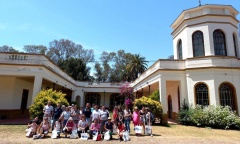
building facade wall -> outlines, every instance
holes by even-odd
[[[0,109],[4,110],[5,109],[12,109],[12,108],[14,104],[15,103],[12,103],[14,91],[15,83],[15,77],[4,76],[0,76],[1,81],[0,82],[0,93],[1,91],[0,98]]]

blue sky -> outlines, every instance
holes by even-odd
[[[87,49],[93,49],[95,53],[95,58],[97,61],[102,51],[112,52],[112,51],[116,52],[120,49],[123,49],[127,52],[138,54],[138,53],[150,61],[154,61],[166,58],[173,53],[172,39],[171,34],[172,30],[170,26],[172,23],[183,10],[198,6],[198,0],[118,0],[37,0],[0,0],[0,45],[7,45],[12,46],[17,49],[21,50],[24,45],[43,45],[48,46],[50,42],[56,39],[58,40],[62,38],[71,40]],[[240,0],[202,0],[202,4],[220,4],[231,5],[240,11]],[[237,16],[238,20],[240,20],[240,16]],[[154,62],[150,62],[149,66],[153,63]]]

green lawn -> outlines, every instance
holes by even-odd
[[[133,130],[131,133],[131,141],[126,143],[142,143],[146,144],[153,143],[151,144],[162,143],[169,144],[174,143],[172,144],[179,143],[185,144],[200,143],[229,144],[240,143],[240,131],[228,130],[220,130],[205,128],[200,128],[188,126],[176,125],[170,125],[169,127],[161,126],[153,126],[153,131],[154,137],[148,136],[140,136],[138,137],[134,135]],[[58,139],[53,139],[49,138],[34,140],[25,137],[25,132],[26,126],[20,125],[0,125],[0,133],[1,139],[0,143],[16,143],[20,144],[35,143],[42,143],[46,144],[59,143],[63,144],[68,143],[73,143],[80,142],[84,144],[87,143],[115,143],[120,143],[115,134],[114,136],[114,140],[110,141],[105,141],[97,142],[92,140],[84,141],[78,139],[74,139],[64,138],[63,137]],[[132,130],[134,125],[131,125]],[[52,134],[50,132],[49,136]]]

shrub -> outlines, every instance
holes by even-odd
[[[59,101],[60,103],[65,105],[69,105],[68,101],[65,98],[65,94],[64,94],[61,92],[54,91],[51,89],[47,89],[49,90],[43,90],[41,91],[37,94],[35,99],[33,103],[30,107],[29,111],[30,113],[30,117],[33,118],[37,116],[40,118],[44,117],[43,116],[43,109],[45,105],[46,105],[48,101],[51,101],[52,106],[55,107]]]
[[[179,122],[185,125],[191,125],[203,127],[207,127],[225,129],[240,129],[240,119],[232,109],[228,106],[218,106],[220,105],[215,106],[211,105],[212,106],[204,106],[198,105],[194,108],[190,107],[183,109],[182,107],[179,113]]]
[[[149,94],[149,98],[151,98],[151,99],[156,101],[160,101],[159,94],[159,90],[154,91],[150,96]]]
[[[179,112],[179,122],[185,125],[194,125],[192,118],[192,116],[194,112],[192,108],[186,103],[185,98],[181,106],[181,108]]]
[[[153,100],[150,98],[143,96],[142,98],[136,99],[135,99],[134,103],[134,107],[137,106],[140,110],[143,107],[148,107],[152,113],[153,113],[155,117],[161,118],[162,114],[162,107],[160,103],[160,102]]]

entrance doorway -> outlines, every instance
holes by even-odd
[[[168,118],[172,118],[172,99],[170,94],[168,97]]]
[[[27,107],[28,97],[29,90],[23,89],[22,98],[21,104],[21,108],[22,114],[24,114],[24,110],[25,111]]]

